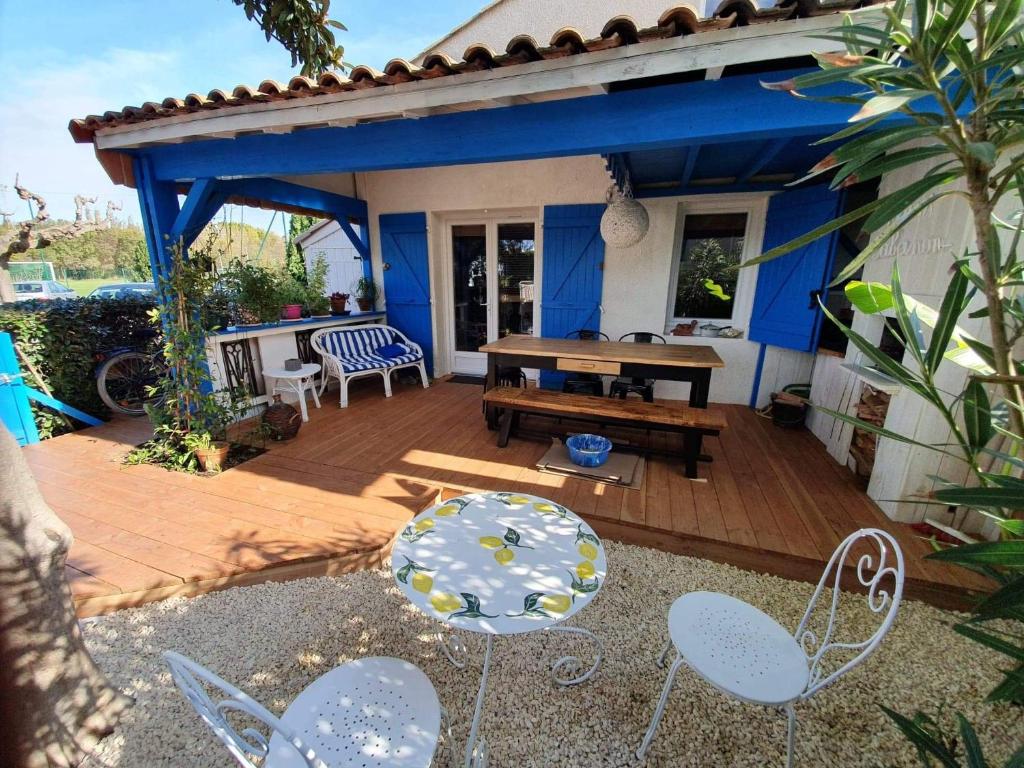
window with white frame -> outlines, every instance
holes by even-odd
[[[748,212],[688,212],[682,219],[682,235],[678,250],[674,257],[672,292],[669,297],[669,318],[678,321],[689,319],[712,320],[733,320],[739,274],[738,266],[743,260],[747,234]]]

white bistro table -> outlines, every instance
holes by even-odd
[[[270,391],[272,395],[280,391],[292,393],[297,396],[303,422],[309,422],[305,396],[307,390],[312,394],[316,408],[320,408],[320,401],[312,379],[321,371],[321,365],[316,363],[305,363],[298,370],[292,371],[282,368],[267,368],[263,370],[263,376],[274,381]]]
[[[566,687],[586,681],[596,670],[603,656],[603,645],[598,637],[584,628],[559,626],[595,598],[605,579],[607,563],[603,545],[589,525],[565,507],[534,495],[505,492],[492,492],[459,497],[433,507],[416,516],[397,539],[392,554],[392,569],[399,587],[417,608],[453,628],[486,635],[486,647],[482,675],[465,755],[465,766],[486,765],[486,743],[478,733],[495,637],[541,631],[558,631],[585,637],[596,645],[595,662],[588,668],[575,656],[563,656],[552,663],[551,673],[555,682]],[[439,639],[440,647],[450,662],[461,669],[467,662],[468,650],[456,633],[449,640]]]

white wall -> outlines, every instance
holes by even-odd
[[[383,213],[426,211],[428,215],[431,284],[435,309],[444,305],[445,297],[437,294],[442,270],[450,269],[440,255],[444,253],[442,217],[451,212],[533,208],[538,211],[547,204],[602,203],[610,182],[601,157],[585,157],[389,171],[358,175],[356,182],[368,203],[374,272],[380,282],[381,268],[378,216]],[[606,247],[604,277],[602,330],[613,338],[635,330],[665,331],[672,261],[678,249],[677,223],[681,211],[692,205],[697,197],[644,200],[652,219],[649,233],[639,246],[623,250]],[[669,337],[670,342],[713,345],[727,366],[712,373],[711,400],[746,404],[750,398],[759,346],[744,339]],[[764,404],[770,392],[784,385],[808,380],[813,356],[768,347],[758,404]],[[444,351],[444,326],[435,310],[435,371],[445,373],[447,361]],[[658,397],[687,398],[688,384],[664,382],[658,386]],[[750,304],[746,303],[737,313],[732,323],[745,331],[749,322]],[[305,183],[333,191],[333,176],[308,177]],[[762,228],[759,223],[750,230],[757,239],[749,246],[758,253]],[[734,198],[743,208],[753,204],[751,196],[738,195]],[[721,204],[731,197],[722,195],[713,198]],[[745,279],[752,281],[757,277],[752,272]]]
[[[510,39],[519,34],[531,35],[541,47],[547,45],[556,31],[564,27],[571,27],[579,31],[585,39],[598,37],[606,22],[616,16],[625,15],[631,17],[640,28],[655,26],[660,16],[674,5],[664,0],[588,0],[582,3],[577,0],[501,0],[487,7],[476,16],[435,43],[423,53],[443,52],[458,59],[471,44],[482,43],[499,53],[504,51]],[[690,6],[698,18],[711,17],[722,0],[691,0],[680,5]],[[760,0],[754,4],[764,7],[774,5],[773,0]],[[414,60],[421,64],[422,55]]]
[[[301,242],[307,273],[310,274],[318,257],[322,255],[328,264],[327,281],[328,294],[335,292],[352,293],[354,284],[363,274],[363,262],[351,241],[336,222],[332,221],[320,227]],[[353,225],[353,229],[358,233],[360,227]]]

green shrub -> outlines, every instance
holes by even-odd
[[[152,326],[147,314],[155,305],[152,297],[134,296],[99,299],[80,299],[49,301],[29,301],[0,305],[0,331],[10,332],[19,348],[38,371],[56,398],[94,416],[107,419],[110,414],[100,399],[96,387],[97,354],[124,347],[147,348],[154,343]],[[68,431],[65,422],[48,409],[33,403],[33,410],[40,436],[46,438]],[[30,375],[26,380],[29,385],[38,388],[38,384]]]

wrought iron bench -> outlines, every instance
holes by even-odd
[[[651,403],[633,400],[621,400],[585,395],[571,394],[536,388],[495,387],[484,394],[485,403],[494,406],[500,415],[499,422],[498,447],[506,447],[522,413],[596,422],[605,425],[681,433],[683,437],[683,456],[687,478],[697,478],[697,462],[700,457],[703,435],[716,435],[727,425],[724,413],[716,407],[698,408],[679,403]]]
[[[339,381],[340,397],[340,407],[345,408],[348,404],[348,385],[351,379],[379,374],[383,378],[386,397],[392,397],[390,374],[394,371],[405,368],[418,368],[425,389],[429,386],[422,348],[395,328],[384,325],[367,325],[363,326],[333,327],[318,330],[310,339],[311,346],[322,358],[324,371],[320,390],[320,395],[325,390],[329,379],[333,377]]]

